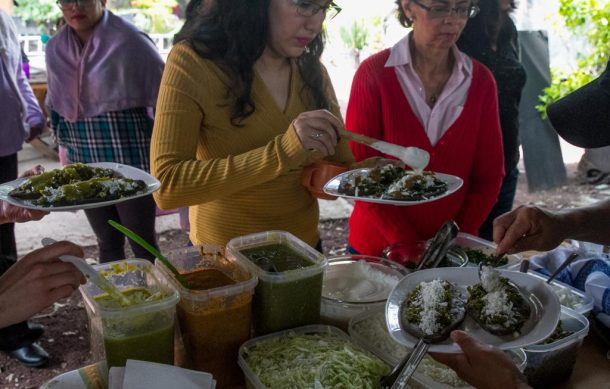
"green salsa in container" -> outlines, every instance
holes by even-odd
[[[179,299],[178,292],[169,285],[162,273],[148,261],[135,259],[107,263],[94,267],[99,271],[126,296],[131,304],[124,306],[114,300],[90,282],[80,287],[89,319],[92,351],[95,360],[105,359],[109,368],[115,366],[125,366],[127,359],[134,359],[169,364],[174,363],[174,338],[175,306]]]
[[[259,282],[255,289],[253,303],[253,321],[256,334],[264,334],[309,324],[318,324],[320,319],[320,306],[324,268],[328,265],[323,255],[288,232],[280,231],[270,231],[236,238],[228,242],[227,253],[246,264],[258,278]]]

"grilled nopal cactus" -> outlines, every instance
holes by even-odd
[[[42,196],[36,200],[37,204],[43,206],[56,206],[73,205],[112,200],[136,194],[146,188],[144,181],[125,178],[116,178],[105,177],[101,178],[95,178],[70,184],[63,185],[58,188],[49,188],[43,191]]]
[[[499,272],[490,266],[484,266],[481,272],[481,282],[468,288],[469,296],[466,306],[468,314],[485,330],[495,335],[509,335],[520,331],[524,323],[529,319],[531,311],[529,303],[525,300],[517,286],[510,282],[507,278],[501,277]]]
[[[465,316],[465,296],[464,291],[448,281],[442,280],[434,280],[427,282],[422,282],[411,291],[407,295],[401,306],[401,311],[400,315],[402,328],[412,335],[432,342],[444,340],[452,330],[462,322]]]
[[[135,194],[145,189],[146,185],[143,181],[124,178],[120,174],[112,169],[93,167],[80,163],[76,163],[35,176],[31,177],[20,186],[11,191],[9,195],[18,199],[31,200],[34,204],[42,206],[54,206],[73,205],[115,199]]]

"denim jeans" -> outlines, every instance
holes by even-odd
[[[519,170],[516,167],[505,175],[497,201],[486,220],[479,229],[479,236],[484,239],[491,241],[493,240],[493,220],[503,214],[512,210],[514,200],[518,181]]]

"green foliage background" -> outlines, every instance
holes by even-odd
[[[42,33],[51,33],[56,21],[63,15],[56,4],[55,0],[28,0],[26,1],[20,1],[18,6],[13,8],[15,15],[21,17],[24,22],[32,22],[40,28]]]
[[[577,70],[571,73],[560,72],[552,68],[552,84],[546,88],[540,98],[541,104],[536,107],[542,115],[546,118],[546,107],[551,103],[568,94],[596,78],[605,68],[610,55],[610,0],[559,0],[560,4],[559,13],[563,20],[564,27],[573,35],[585,37],[589,45],[586,52],[578,52]]]

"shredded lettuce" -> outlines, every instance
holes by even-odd
[[[311,334],[299,335],[290,332],[287,335],[268,339],[257,343],[245,352],[244,357],[249,366],[265,386],[275,389],[288,388],[313,388],[317,377],[324,388],[332,389],[355,388],[380,388],[379,378],[389,372],[389,368],[383,361],[351,344],[349,340],[328,334]]]

